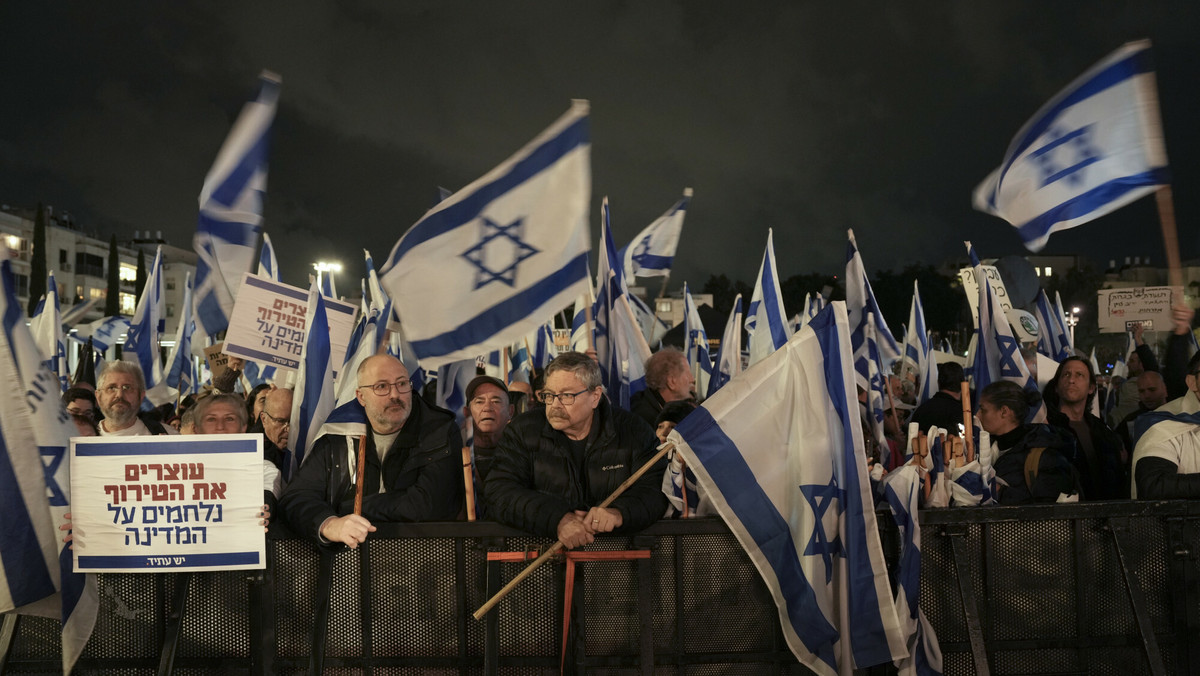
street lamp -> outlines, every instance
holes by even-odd
[[[1071,313],[1067,318],[1067,322],[1069,329],[1072,349],[1075,347],[1075,328],[1079,321],[1079,314],[1082,308],[1076,306],[1072,308]]]
[[[317,278],[318,288],[324,288],[322,282],[322,275],[328,274],[330,278],[330,288],[336,295],[336,287],[334,283],[334,279],[333,274],[342,272],[343,266],[338,262],[317,261],[312,265],[318,274]]]

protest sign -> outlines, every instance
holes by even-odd
[[[203,349],[206,362],[214,381],[220,379],[224,374],[227,369],[228,359],[228,355],[222,353],[223,343],[218,343]]]
[[[978,284],[972,267],[966,267],[959,270],[959,279],[962,284],[971,308],[974,325],[978,328],[979,284]],[[1013,308],[1012,303],[998,269],[991,265],[982,265],[981,267],[991,287],[995,290],[1001,306],[1007,312]]]
[[[301,289],[246,273],[233,310],[223,349],[225,353],[279,368],[298,369],[307,329],[307,311],[308,293]],[[324,301],[327,314],[334,377],[342,364],[355,322],[357,309],[354,305],[326,297]]]
[[[159,572],[165,570],[206,570],[265,569],[265,534],[258,515],[263,503],[263,451],[261,434],[71,438],[71,477],[74,563],[76,572]]]
[[[1157,285],[1156,287],[1138,287],[1115,289],[1103,289],[1098,291],[1098,311],[1099,329],[1101,333],[1123,333],[1130,330],[1137,324],[1141,324],[1149,330],[1168,331],[1173,327],[1171,308],[1176,299],[1183,300],[1182,288]]]

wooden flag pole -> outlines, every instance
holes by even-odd
[[[960,391],[962,403],[963,419],[963,431],[964,455],[969,463],[974,456],[972,414],[969,388],[967,382],[963,381],[960,385]]]
[[[1173,287],[1183,287],[1182,269],[1173,204],[1173,193],[1170,185],[1163,185],[1155,192],[1156,199],[1164,241],[1164,247],[1168,264],[1168,275],[1169,285]],[[1177,303],[1182,303],[1182,299],[1178,299]]]
[[[359,439],[358,454],[356,472],[356,482],[354,506],[354,515],[361,515],[362,511],[363,489],[365,470],[366,438],[366,433]]]
[[[476,520],[476,510],[474,484],[472,471],[471,454],[471,450],[469,446],[463,446],[462,450],[463,468],[463,476],[465,491],[467,520],[472,522]]]
[[[564,547],[563,541],[558,540],[551,547],[519,573],[476,611],[473,614],[474,619],[479,620],[491,610],[522,581]],[[610,495],[597,506],[601,508],[606,508],[618,497],[646,473],[650,468],[674,449],[674,445],[669,442],[662,445],[655,455],[629,477]]]

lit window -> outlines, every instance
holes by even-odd
[[[1035,273],[1039,278],[1041,275],[1041,268],[1035,267],[1034,266]]]
[[[21,239],[14,235],[9,235],[6,237],[6,241],[8,248],[19,251],[21,248]]]
[[[175,316],[175,312],[173,304],[166,304],[166,317],[171,318]]]
[[[666,313],[672,312],[672,305],[670,300],[659,300],[657,304],[657,312]]]
[[[119,297],[120,299],[120,314],[133,315],[136,310],[136,299],[134,294],[126,293],[121,293]]]
[[[1045,269],[1044,276],[1048,277],[1052,276],[1052,268],[1048,266]]]
[[[89,297],[93,299],[102,299],[106,298],[106,289],[100,288],[93,288],[89,290]]]
[[[124,282],[135,282],[137,274],[136,267],[124,264],[121,264],[119,270],[119,279]]]

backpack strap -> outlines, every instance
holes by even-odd
[[[1026,457],[1024,465],[1024,476],[1027,489],[1032,490],[1033,482],[1037,475],[1041,456],[1047,447],[1037,447],[1031,449]]]

